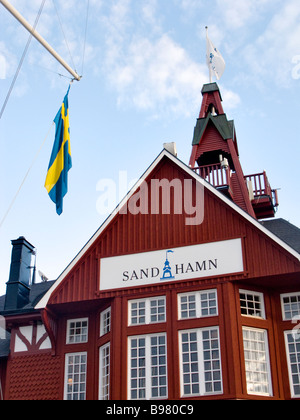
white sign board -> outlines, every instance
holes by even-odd
[[[235,239],[226,241],[162,250],[144,253],[105,258],[101,259],[100,268],[100,291],[140,286],[144,286],[184,280],[198,279],[199,278],[224,275],[234,273],[239,273],[244,271],[241,239]]]

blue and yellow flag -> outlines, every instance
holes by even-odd
[[[72,166],[70,139],[69,118],[68,96],[70,88],[64,98],[63,103],[54,120],[56,127],[55,139],[46,179],[45,183],[45,187],[51,199],[56,205],[56,211],[58,215],[61,215],[63,208],[63,199],[68,190],[68,172]]]

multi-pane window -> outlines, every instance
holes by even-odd
[[[150,323],[154,323],[165,322],[166,320],[166,304],[165,297],[160,298],[150,299]]]
[[[166,321],[166,299],[164,295],[160,297],[156,297],[129,301],[129,325],[139,325],[164,322]]]
[[[245,316],[249,316],[256,317],[265,318],[264,302],[262,293],[249,291],[245,290],[240,290],[240,302],[241,314]]]
[[[243,327],[243,334],[244,352],[246,376],[247,390],[248,394],[267,395],[272,395],[272,391],[270,369],[269,354],[267,336],[267,331],[258,329]]]
[[[221,360],[219,336],[219,327],[212,327],[210,328],[199,329],[180,332],[180,348],[181,380],[181,396],[188,396],[207,395],[214,394],[218,394],[223,393]]]
[[[296,293],[285,294],[281,295],[281,299],[283,314],[283,319],[286,320],[290,320],[300,318],[300,292]]]
[[[88,318],[86,318],[82,319],[68,320],[67,325],[67,344],[87,343],[88,339]]]
[[[293,398],[300,397],[300,336],[298,329],[294,331],[285,331],[285,338],[287,353],[287,359],[289,371],[290,384],[291,390],[291,395]]]
[[[110,332],[111,324],[111,309],[110,307],[104,311],[100,314],[100,336],[102,336]]]
[[[178,307],[179,319],[202,318],[200,317],[216,316],[218,315],[217,296],[217,290],[208,290],[189,293],[181,294],[178,295]]]
[[[65,359],[65,377],[64,400],[86,400],[86,383],[87,361],[87,353],[74,353],[72,354],[66,354]]]
[[[99,362],[100,366],[99,373],[99,399],[102,400],[109,400],[110,375],[110,343],[107,343],[99,349]]]
[[[168,395],[167,380],[167,351],[166,334],[156,334],[154,335],[148,335],[132,337],[129,338],[128,365],[129,372],[128,377],[128,399],[166,399]]]

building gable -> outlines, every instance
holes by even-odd
[[[42,309],[48,304],[58,304],[93,300],[101,296],[100,289],[101,280],[100,275],[101,260],[112,257],[153,252],[160,250],[164,251],[201,244],[212,244],[237,239],[241,240],[243,256],[243,271],[238,274],[226,274],[225,278],[233,280],[250,279],[287,273],[294,273],[300,269],[299,254],[276,237],[230,200],[224,196],[171,154],[164,150],[136,185],[99,230],[91,239],[35,308]],[[153,184],[163,180],[168,188],[170,201],[160,192],[160,196],[153,196]],[[197,223],[189,224],[193,219],[195,206],[198,199]],[[176,187],[180,197],[174,200]],[[220,281],[224,281],[224,277],[220,274]],[[193,200],[187,204],[188,197]],[[208,273],[208,279],[212,273]],[[163,284],[171,284],[171,281]],[[199,281],[204,281],[202,277]]]

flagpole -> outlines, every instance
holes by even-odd
[[[73,76],[74,80],[80,81],[81,77],[62,59],[59,55],[48,43],[23,17],[7,0],[0,0],[0,3],[19,21],[32,35],[55,59]]]
[[[209,80],[211,84],[212,82],[212,71],[211,66],[207,66],[209,67]],[[205,27],[206,31],[206,41],[208,44],[208,26]],[[207,57],[207,61],[209,59],[208,55]],[[207,55],[208,53],[208,47],[207,49]]]

